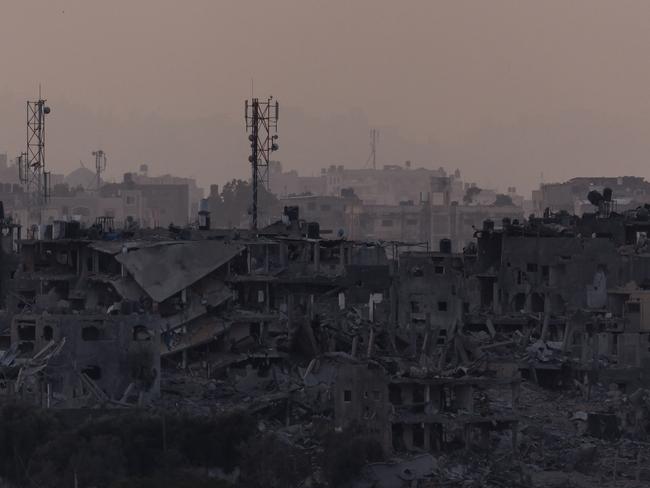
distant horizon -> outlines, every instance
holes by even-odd
[[[3,4],[0,55],[7,75],[0,84],[0,147],[12,157],[24,147],[25,101],[37,97],[39,84],[52,107],[47,130],[47,161],[53,171],[68,172],[100,146],[109,154],[109,174],[119,175],[144,161],[156,172],[195,177],[203,186],[249,176],[242,104],[247,97],[273,95],[281,103],[279,160],[287,167],[309,175],[330,164],[361,166],[367,160],[370,128],[380,130],[378,155],[381,164],[402,164],[405,159],[426,167],[459,168],[466,179],[493,188],[515,187],[526,195],[541,181],[562,182],[579,175],[630,174],[650,178],[647,166],[650,150],[650,70],[646,61],[650,40],[650,3],[632,0],[622,7],[606,0],[453,2],[414,0],[405,5],[386,0],[316,3],[291,0],[243,3],[230,0],[193,0],[182,5],[172,0],[90,2],[83,0],[27,0]]]

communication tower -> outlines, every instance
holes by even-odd
[[[252,167],[252,189],[251,228],[256,231],[258,223],[258,189],[260,184],[268,190],[269,182],[269,166],[271,153],[279,149],[277,142],[277,124],[279,112],[279,105],[277,101],[273,101],[273,97],[269,97],[266,101],[261,101],[256,97],[245,101],[245,115],[246,129],[249,133],[248,137],[252,154],[248,157]]]
[[[379,131],[375,129],[371,129],[370,134],[370,153],[366,162],[365,166],[367,167],[370,162],[373,169],[376,169],[376,161],[377,145],[379,137]]]
[[[95,158],[96,178],[96,189],[99,191],[101,184],[101,174],[106,170],[107,164],[107,155],[102,149],[92,152],[92,154]]]
[[[26,152],[18,156],[20,180],[30,195],[34,206],[40,208],[47,202],[50,194],[50,173],[46,171],[45,160],[45,119],[51,110],[39,93],[39,99],[35,101],[27,101],[27,129]]]

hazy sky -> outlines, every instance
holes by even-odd
[[[543,171],[545,181],[562,180],[580,174],[634,174],[650,178],[650,4],[647,0],[513,1],[279,0],[0,0],[0,149],[16,155],[24,144],[24,101],[37,95],[39,81],[53,108],[48,123],[48,163],[53,171],[70,171],[100,145],[109,155],[110,172],[116,176],[147,161],[154,172],[171,172],[198,177],[204,185],[248,175],[242,101],[250,95],[252,78],[256,96],[274,95],[282,103],[279,157],[286,167],[313,173],[328,163],[362,166],[368,153],[368,128],[377,127],[381,132],[379,160],[383,165],[411,159],[419,166],[459,168],[467,178],[502,188],[513,184],[527,191],[538,184]]]

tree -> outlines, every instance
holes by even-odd
[[[225,184],[218,198],[211,198],[210,202],[211,220],[216,227],[237,227],[242,222],[248,220],[252,202],[252,188],[250,182],[236,179]],[[280,204],[275,195],[267,191],[261,184],[258,188],[258,215],[272,217],[279,214]]]
[[[514,203],[512,199],[509,195],[503,194],[497,194],[496,197],[495,201],[493,205],[499,207],[510,206],[514,206]]]
[[[466,192],[463,198],[463,202],[468,205],[472,203],[473,203],[474,199],[477,195],[481,193],[481,189],[475,186],[474,186],[467,188]]]

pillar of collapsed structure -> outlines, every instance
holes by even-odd
[[[293,293],[288,293],[287,298],[287,324],[290,335],[293,328],[293,324],[294,302],[294,297]]]
[[[270,286],[269,282],[266,282],[265,293],[265,309],[266,313],[270,313]]]
[[[426,451],[430,451],[431,447],[430,438],[431,436],[430,431],[431,433],[430,424],[425,424],[423,425],[424,435],[424,442],[423,449]]]
[[[481,449],[485,450],[489,450],[490,446],[490,430],[489,426],[482,424],[480,428],[481,434],[480,443]]]
[[[99,252],[95,250],[94,250],[92,254],[92,271],[97,272],[95,273],[99,272]]]
[[[278,247],[280,266],[283,268],[287,266],[288,258],[288,247],[286,243],[281,243],[277,245],[279,246]]]
[[[520,393],[521,389],[520,385],[521,385],[520,381],[513,381],[512,385],[511,386],[511,404],[512,408],[516,411],[518,407],[519,403]]]
[[[542,329],[540,338],[542,341],[546,341],[548,337],[549,330],[550,314],[550,297],[548,293],[545,293],[544,298],[544,313]]]
[[[320,243],[321,242],[317,241],[313,243],[314,264],[315,272],[319,272],[320,268]]]
[[[492,293],[493,291],[492,306],[493,312],[494,314],[498,314],[500,313],[501,305],[499,298],[499,287],[497,281],[493,282]]]

